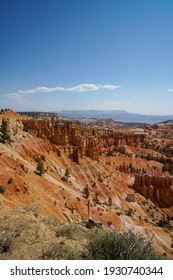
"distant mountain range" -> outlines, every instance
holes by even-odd
[[[152,124],[161,122],[173,119],[173,115],[146,115],[142,114],[128,113],[127,111],[123,110],[60,110],[55,112],[58,113],[64,117],[69,118],[91,118],[102,119],[111,118],[116,121],[118,122],[122,122],[147,123]]]

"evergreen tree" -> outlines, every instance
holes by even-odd
[[[112,198],[110,196],[108,199],[108,203],[111,208],[112,205]]]
[[[94,202],[98,204],[99,204],[99,200],[98,196],[99,198],[99,193],[97,192],[96,191],[95,196],[93,199]]]
[[[38,164],[36,169],[37,169],[39,175],[42,176],[45,172],[44,168],[44,164],[42,160],[39,160]]]
[[[83,189],[84,195],[85,193],[85,198],[88,198],[90,193],[89,190],[88,185],[85,185],[87,186]]]
[[[70,172],[68,168],[66,168],[65,173],[65,177],[67,180],[68,181],[70,174]]]
[[[28,124],[24,123],[23,127],[23,131],[28,132],[29,131],[29,127]]]
[[[10,137],[8,129],[8,125],[7,121],[8,120],[2,119],[2,123],[0,129],[0,142],[5,143],[10,142]]]

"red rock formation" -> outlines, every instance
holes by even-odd
[[[118,146],[128,145],[131,146],[135,146],[139,145],[139,144],[144,142],[145,138],[146,135],[142,133],[142,134],[129,133],[125,132],[127,133],[117,133],[116,135],[115,144]]]
[[[103,144],[104,147],[109,147],[113,145],[117,148],[120,148],[126,145],[132,146],[136,146],[141,145],[144,143],[145,143],[146,133],[139,133],[124,131],[119,131],[113,130],[115,131],[106,131],[102,132],[102,135],[101,140]]]
[[[31,119],[33,120],[27,120],[23,122],[29,126],[30,130],[29,130],[33,135],[41,138],[46,139],[57,145],[66,146],[74,146],[78,147],[79,151],[73,153],[75,154],[75,158],[81,156],[82,159],[84,155],[97,160],[101,147],[109,149],[111,146],[115,149],[120,149],[125,145],[137,146],[143,144],[146,134],[142,133],[133,133],[133,132],[110,130],[111,131],[104,130],[88,129],[80,125],[76,122],[67,120],[50,120],[48,121]]]
[[[74,148],[72,153],[75,161],[79,164],[80,158],[87,156],[94,160],[97,159],[99,152],[99,142],[96,133],[96,131],[92,131],[82,127],[75,123],[71,121],[64,120],[56,121],[33,120],[24,121],[24,123],[28,125],[30,133],[36,136],[41,138],[46,139],[55,144],[65,147],[73,146]]]
[[[8,126],[8,130],[11,136],[15,136],[15,135],[23,133],[23,127],[22,120],[29,119],[29,117],[25,116],[23,116],[10,110],[9,110],[2,112],[0,115],[0,126],[2,122],[2,119],[5,119],[7,122]]]
[[[135,175],[135,179],[134,186],[138,191],[144,195],[150,197],[148,198],[154,199],[154,198],[161,202],[168,207],[171,207],[173,204],[173,177],[167,177],[143,175],[137,175],[139,174]]]

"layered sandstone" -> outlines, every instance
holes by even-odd
[[[78,123],[73,121],[65,120],[51,120],[47,121],[38,119],[38,120],[33,119],[31,120],[24,120],[23,123],[29,127],[29,132],[35,136],[48,140],[52,143],[58,145],[67,147],[69,146],[73,146],[77,147],[77,152],[76,149],[74,154],[82,157],[87,156],[93,159],[97,159],[102,148],[107,149],[114,146],[114,150],[118,150],[124,149],[124,145],[139,146],[143,144],[145,140],[146,134],[144,133],[134,133],[132,132],[111,130],[109,131],[105,130],[89,129],[82,126]]]
[[[29,117],[21,115],[17,113],[10,110],[9,110],[2,112],[0,115],[0,127],[3,119],[7,121],[8,129],[10,135],[13,136],[14,136],[18,134],[22,134],[23,132],[23,125],[22,120],[26,120],[30,118]]]
[[[94,160],[98,159],[103,150],[104,153],[121,152],[125,157],[128,156],[127,149],[126,147],[133,147],[133,151],[131,155],[135,156],[135,148],[138,156],[141,150],[143,152],[148,149],[141,148],[149,143],[150,136],[148,136],[146,132],[129,130],[98,130],[93,128],[91,129],[84,127],[76,121],[66,120],[62,119],[58,120],[51,119],[50,121],[38,119],[32,119],[28,120],[23,120],[23,123],[29,127],[29,132],[35,136],[49,141],[55,145],[57,154],[59,157],[64,152],[77,163],[81,163],[81,161],[85,156]],[[134,187],[144,195],[149,197],[152,199],[156,199],[168,207],[173,206],[173,198],[172,177],[161,177],[161,167],[157,164],[153,163],[152,165],[145,160],[143,160],[145,164],[138,169],[138,165],[132,162],[128,164],[126,162],[126,158],[124,158],[124,162],[118,165],[115,159],[114,165],[119,172],[135,174],[135,180]],[[147,158],[152,158],[151,156],[147,153]],[[135,173],[143,173],[142,175]],[[147,173],[151,175],[143,174]],[[155,141],[153,137],[153,141]]]
[[[173,177],[152,176],[146,175],[140,175],[136,174],[135,177],[134,187],[141,193],[146,196],[147,196],[153,200],[154,199],[156,199],[168,207],[172,206],[173,204]]]
[[[99,154],[99,142],[95,131],[90,130],[86,129],[71,121],[65,120],[56,121],[52,120],[53,121],[35,120],[28,120],[23,122],[25,125],[26,123],[29,128],[30,133],[38,137],[48,140],[52,143],[66,148],[71,147],[73,156],[76,162],[79,162],[79,158],[82,157],[87,156],[95,160]]]

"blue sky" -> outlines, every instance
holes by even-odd
[[[129,112],[149,114],[173,114],[173,5],[173,0],[33,0],[7,0],[1,2],[0,15],[0,108],[9,107],[15,110],[31,110],[48,111],[68,109],[121,109]]]

